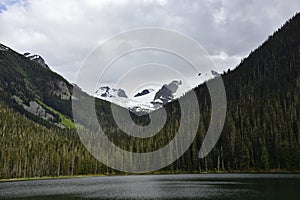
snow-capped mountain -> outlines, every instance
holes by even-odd
[[[48,65],[47,65],[45,61],[40,55],[33,54],[26,52],[28,53],[24,53],[24,55],[25,57],[30,59],[31,60],[36,62],[45,68],[50,69]]]
[[[206,81],[213,78],[221,76],[222,75],[213,70],[203,72],[199,72],[195,77],[191,77],[188,84],[183,82],[180,80],[175,80],[167,84],[162,85],[155,88],[140,88],[139,90],[128,96],[123,89],[118,89],[112,88],[108,86],[100,87],[94,94],[94,96],[107,101],[112,102],[123,107],[128,109],[140,115],[148,113],[155,110],[172,101],[179,98],[189,91],[196,87],[197,85]]]
[[[180,85],[182,84],[181,81],[172,81],[171,83],[163,85],[161,88],[154,89],[152,88],[144,88],[139,91],[134,95],[132,97],[128,97],[123,89],[115,89],[108,86],[101,87],[95,92],[94,96],[99,98],[105,100],[109,101],[126,108],[138,114],[143,114],[148,113],[155,110],[159,108],[163,105],[176,99],[181,96],[176,94]]]
[[[127,98],[127,96],[124,90],[122,89],[117,89],[111,88],[107,86],[103,86],[105,87],[100,87],[95,93],[96,96],[100,98],[102,97],[103,98]]]

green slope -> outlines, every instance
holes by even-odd
[[[214,171],[223,170],[227,171],[278,170],[300,170],[300,79],[299,75],[300,65],[300,15],[298,14],[290,20],[264,43],[241,62],[236,69],[223,74],[228,103],[227,117],[221,137],[215,148],[205,159],[199,160],[198,153],[210,121],[210,99],[208,91],[205,85],[201,85],[195,89],[199,102],[201,113],[200,125],[196,139],[187,152],[178,160],[163,170],[170,172],[184,172]],[[1,178],[20,177],[27,176],[56,175],[61,175],[114,172],[97,162],[85,151],[75,133],[70,130],[61,130],[51,124],[61,121],[69,128],[73,127],[72,121],[71,100],[63,98],[53,91],[53,85],[44,83],[52,83],[53,80],[64,82],[71,93],[72,86],[60,76],[23,57],[12,50],[0,51],[0,84],[2,108],[0,131],[2,146],[11,148],[1,155],[0,173],[2,170]],[[115,123],[110,110],[110,103],[96,99],[97,114],[101,126],[111,140],[121,148],[136,152],[149,152],[160,148],[169,143],[178,129],[180,117],[180,108],[177,101],[164,106],[169,116],[164,128],[152,139],[140,139],[129,136],[120,130]],[[18,138],[20,134],[26,135],[27,139],[34,138],[41,132],[49,133],[49,137],[64,137],[70,144],[69,148],[64,147],[65,139],[43,140],[35,145],[36,150],[30,154],[34,159],[29,162],[26,148],[19,152],[12,149],[22,149],[24,139]],[[48,112],[57,118],[51,123],[29,113],[16,100],[15,95],[28,104],[33,100],[37,100]],[[48,162],[40,167],[40,174],[29,173],[27,165],[42,161],[43,157],[36,157],[38,151],[45,155],[69,155],[63,158],[67,163]],[[133,119],[139,124],[147,124],[149,120],[148,116],[139,117],[132,114]],[[83,123],[88,127],[89,119],[82,119]],[[82,93],[83,98],[89,98],[86,94]],[[7,124],[14,124],[8,130]],[[38,123],[32,125],[30,119]],[[3,173],[9,169],[11,173]],[[9,159],[11,164],[5,164]],[[36,127],[31,130],[30,126]],[[189,131],[188,126],[185,131]],[[17,167],[19,171],[15,172]]]
[[[20,113],[28,114],[26,115],[35,121],[37,119],[31,116],[33,115],[25,111],[23,104],[29,106],[30,102],[36,99],[60,113],[60,116],[64,115],[65,116],[72,117],[71,110],[71,101],[70,96],[62,96],[64,93],[63,88],[70,94],[72,87],[64,78],[48,69],[43,67],[37,63],[19,54],[8,48],[0,50],[0,88],[2,92],[1,99]],[[45,110],[50,114],[54,114],[54,118],[53,121],[58,123],[61,119],[49,110]],[[48,122],[44,122],[45,125]]]

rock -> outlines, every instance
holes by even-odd
[[[128,98],[125,91],[122,89],[117,89],[111,88],[107,86],[103,86],[105,87],[100,87],[95,93],[96,96],[107,98],[117,97]]]
[[[56,80],[58,81],[51,81],[48,85],[50,88],[49,93],[52,95],[54,95],[58,97],[63,100],[70,100],[71,96],[71,92],[70,92],[67,84],[65,83],[67,82]]]
[[[33,114],[37,116],[46,120],[51,121],[55,120],[55,117],[52,115],[46,112],[46,110],[40,105],[35,101],[30,101],[28,106],[24,104],[23,105],[24,109]]]
[[[183,84],[182,83],[181,81],[173,81],[169,84],[166,84],[156,93],[154,98],[153,100],[153,104],[158,102],[159,99],[163,104],[165,104],[173,100],[174,99],[174,95],[173,95],[178,89],[179,85]]]
[[[9,48],[1,44],[0,45],[0,51],[8,51],[9,49]]]
[[[145,95],[150,93],[151,92],[147,89],[144,89],[142,92],[138,93],[135,95],[133,96],[136,97],[137,97]]]
[[[215,77],[219,77],[221,75],[219,73],[213,70],[211,70],[211,74],[215,76]]]
[[[28,58],[33,61],[39,64],[43,67],[47,69],[50,69],[48,65],[46,64],[44,59],[39,55],[33,55],[30,53],[27,52],[23,54],[26,58]]]

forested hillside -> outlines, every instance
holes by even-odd
[[[299,14],[290,20],[279,30],[257,49],[250,54],[248,58],[244,59],[238,67],[233,71],[226,73],[223,77],[228,103],[227,117],[224,129],[220,140],[217,147],[206,160],[208,164],[208,169],[232,169],[236,170],[241,169],[300,169],[300,122],[300,94],[299,87],[300,79],[299,75],[300,69],[300,16]],[[195,90],[200,93],[203,89],[201,87]]]
[[[5,46],[0,44],[0,86],[1,94],[0,99],[19,112],[25,115],[32,120],[37,121],[42,124],[49,127],[51,122],[61,127],[71,128],[72,124],[71,120],[72,116],[71,101],[71,91],[73,87],[61,76],[31,59],[16,52]]]
[[[162,170],[170,172],[196,172],[229,170],[300,170],[300,76],[300,13],[290,20],[264,43],[243,60],[235,70],[226,72],[222,75],[225,86],[227,98],[227,115],[225,125],[220,139],[213,151],[204,159],[198,160],[198,153],[210,121],[210,97],[205,84],[199,86],[194,90],[198,96],[201,115],[200,123],[196,139],[189,149],[179,160]],[[73,86],[60,76],[46,69],[16,53],[1,46],[0,55],[0,178],[91,174],[118,173],[96,161],[88,152],[81,143],[74,128],[71,110],[71,94]],[[113,119],[108,102],[96,100],[96,105],[99,122],[108,136],[116,145],[133,152],[149,152],[166,145],[174,136],[179,127],[180,109],[177,101],[167,104],[165,108],[168,114],[167,122],[161,132],[150,139],[139,139],[126,135],[116,125]],[[149,122],[148,116],[137,116],[132,113],[132,117],[137,124],[145,124]],[[45,110],[42,117],[40,113],[29,112],[28,106],[37,104]],[[82,93],[85,98],[90,98],[86,94]]]
[[[174,164],[166,168],[166,170],[193,171],[215,171],[224,170],[228,171],[247,170],[300,170],[300,164],[300,96],[299,88],[300,84],[300,15],[298,14],[272,35],[258,48],[245,58],[235,70],[226,72],[222,75],[225,86],[227,98],[227,113],[225,125],[220,139],[213,151],[204,159],[199,161],[198,153],[210,121],[210,98],[207,88],[204,83],[195,89],[199,101],[201,118],[196,139],[187,152]],[[178,101],[165,105],[168,115],[168,120],[163,130],[152,139],[144,139],[130,138],[120,131],[116,130],[111,138],[117,144],[123,143],[122,147],[128,150],[139,152],[149,152],[164,146],[173,138],[180,125],[180,109]],[[141,124],[147,123],[147,117],[133,117],[135,121]],[[116,127],[110,114],[106,116],[111,122]],[[185,132],[191,130],[187,126]],[[124,144],[132,144],[128,147]],[[105,120],[100,118],[100,122]]]

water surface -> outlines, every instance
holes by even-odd
[[[300,199],[300,175],[296,174],[201,174],[199,175],[161,175],[129,176],[93,177],[65,179],[39,180],[26,181],[4,182],[0,183],[0,199],[40,200],[59,199],[63,200],[88,199],[118,199],[122,200],[133,199],[153,199],[157,200],[176,199],[185,199],[194,200],[199,199],[212,200],[239,199],[243,200],[266,199],[282,199],[286,200],[295,199]]]

